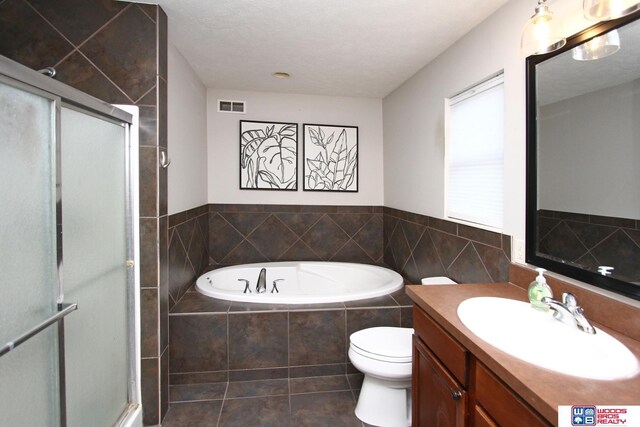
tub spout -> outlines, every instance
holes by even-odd
[[[260,271],[256,287],[256,292],[259,293],[266,293],[267,289],[266,284],[266,268],[262,268]]]

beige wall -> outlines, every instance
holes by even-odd
[[[512,0],[448,49],[384,99],[383,104],[384,130],[384,184],[385,206],[440,218],[444,218],[444,100],[504,69],[505,86],[505,162],[504,233],[524,240],[525,227],[525,59],[519,49],[522,28],[533,12],[535,2]],[[564,19],[566,33],[571,34],[591,24],[582,17],[581,3],[573,0],[558,0],[550,3],[551,10]]]
[[[207,101],[208,145],[208,203],[231,203],[326,205],[383,205],[382,117],[382,99],[336,97],[259,92],[209,89]],[[298,123],[298,192],[280,191],[239,190],[239,120],[250,120]],[[302,159],[303,149],[302,123],[348,125],[359,126],[359,189],[358,193],[302,192]],[[217,99],[246,101],[247,114],[218,113],[217,108]]]
[[[171,77],[168,82],[168,136],[170,148],[171,165],[168,169],[168,213],[173,214],[194,208],[207,203],[207,157],[206,88],[178,50],[169,41],[168,46],[168,72]]]

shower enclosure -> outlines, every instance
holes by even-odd
[[[137,234],[137,128],[132,115],[0,56],[0,291],[0,424],[15,426],[84,426],[141,425],[137,333]]]

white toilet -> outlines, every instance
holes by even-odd
[[[350,337],[349,358],[352,364],[365,375],[355,412],[356,416],[362,421],[373,426],[396,427],[405,427],[411,425],[411,385],[412,363],[412,341],[413,329],[396,327],[374,327],[354,332]],[[424,285],[456,284],[451,279],[444,277],[426,278],[422,281]]]

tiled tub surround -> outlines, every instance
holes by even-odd
[[[108,0],[58,0],[54,1],[32,0],[0,0],[0,54],[36,70],[52,66],[58,71],[55,79],[110,103],[137,105],[140,110],[140,161],[141,313],[143,319],[141,343],[142,395],[145,424],[158,424],[168,407],[168,353],[167,204],[167,171],[158,166],[159,150],[167,150],[167,17],[161,7]]]
[[[366,206],[267,205],[233,205],[211,204],[209,208],[209,253],[211,264],[216,267],[268,261],[343,261],[379,265],[383,262],[382,241],[383,230],[382,207]]]
[[[459,282],[492,282],[507,281],[510,258],[510,236],[500,234],[444,220],[385,207],[361,206],[237,205],[210,204],[169,216],[169,281],[170,307],[181,298],[199,275],[212,268],[249,263],[275,261],[344,261],[387,266],[403,275],[408,282],[418,283],[422,277],[437,276],[448,276]]]
[[[169,303],[170,309],[182,298],[188,289],[200,275],[209,270],[208,266],[210,262],[208,245],[209,239],[209,209],[207,204],[203,206],[169,216],[169,256]]]
[[[209,204],[169,216],[169,282],[170,308],[181,298],[200,275],[211,269],[240,264],[275,261],[340,261],[382,265],[382,207],[361,206],[237,205]]]
[[[640,265],[637,261],[640,257],[640,220],[600,216],[584,214],[546,210],[539,210],[537,214],[540,233],[538,245],[539,251],[554,258],[565,260],[595,272],[600,265],[615,266],[614,274],[618,278],[634,282],[640,282]]]
[[[460,283],[507,282],[509,277],[510,254],[511,250],[510,236],[464,225],[449,221],[384,207],[384,264],[401,274],[409,283],[420,283],[420,278],[434,276],[447,276]]]
[[[349,334],[362,329],[377,326],[395,326],[412,327],[411,302],[402,289],[391,295],[368,300],[316,305],[276,305],[230,302],[206,297],[190,289],[170,312],[170,400],[174,402],[219,399],[219,383],[345,375],[359,373],[348,362]]]

